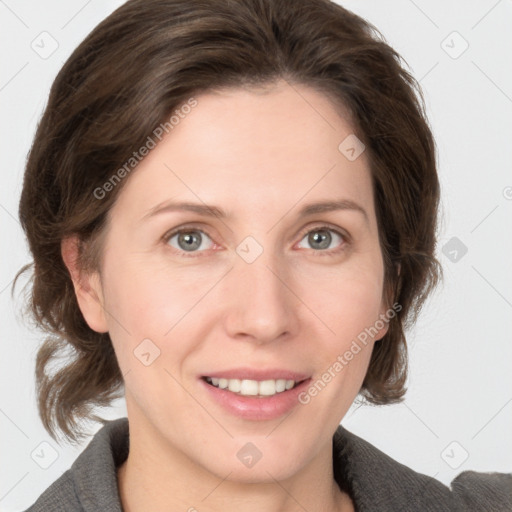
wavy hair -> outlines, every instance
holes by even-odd
[[[372,404],[387,404],[403,400],[407,374],[407,350],[405,329],[415,321],[424,301],[443,275],[435,255],[439,192],[435,144],[425,111],[425,102],[418,82],[405,68],[403,60],[373,25],[337,4],[324,0],[129,0],[99,24],[74,51],[55,78],[28,156],[19,207],[20,220],[34,261],[18,270],[13,286],[20,275],[32,268],[24,312],[45,332],[45,339],[38,350],[35,369],[38,410],[44,427],[54,439],[56,430],[62,431],[70,443],[82,439],[79,420],[105,421],[92,413],[95,406],[107,406],[122,395],[123,380],[108,333],[98,333],[89,328],[79,308],[69,273],[61,257],[61,242],[67,235],[78,235],[80,241],[79,264],[82,269],[99,270],[106,216],[127,180],[123,180],[99,201],[95,194],[170,114],[190,97],[215,88],[263,86],[284,78],[288,83],[312,86],[349,114],[354,133],[365,144],[370,166],[384,268],[384,291],[389,303],[397,302],[402,308],[390,321],[388,333],[375,344],[360,395]],[[72,354],[52,373],[48,372],[53,361],[70,349]]]

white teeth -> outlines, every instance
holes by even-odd
[[[267,380],[259,383],[259,393],[260,395],[269,396],[275,395],[277,391],[276,387],[276,381],[274,380]]]
[[[256,396],[258,393],[259,389],[259,385],[257,381],[251,380],[245,380],[245,379],[241,381],[240,394],[248,396]]]
[[[286,387],[286,383],[287,381],[283,379],[278,379],[280,380],[276,380],[275,389],[276,387],[276,392],[281,392],[285,391]],[[292,380],[291,382],[293,382]]]
[[[294,384],[295,384],[293,380],[287,380],[285,386],[287,391],[288,390],[290,389],[293,388]]]
[[[241,381],[238,379],[230,379],[228,382],[228,387],[229,391],[231,391],[237,393],[241,391]]]
[[[294,380],[287,380],[283,379],[259,381],[253,380],[248,380],[217,378],[213,378],[207,377],[206,380],[212,385],[221,389],[227,389],[232,392],[245,396],[270,396],[292,389],[296,383]]]

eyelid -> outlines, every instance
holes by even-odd
[[[338,226],[332,225],[326,222],[318,221],[313,225],[309,225],[302,229],[297,236],[300,237],[297,243],[301,241],[306,235],[312,231],[318,231],[323,230],[332,231],[342,238],[343,242],[342,247],[335,249],[329,249],[316,251],[312,249],[310,250],[317,255],[330,255],[344,250],[352,241],[351,236],[343,229]],[[203,227],[193,223],[190,223],[171,229],[163,235],[162,240],[167,244],[172,237],[183,232],[197,231],[207,236],[212,242],[214,246],[220,246],[214,240],[214,238],[209,234],[208,230]],[[201,256],[202,254],[207,252],[207,250],[195,251],[190,252],[184,251],[179,251],[179,254],[185,255],[187,257]],[[179,250],[172,248],[173,252]]]
[[[352,242],[351,236],[343,229],[338,226],[334,226],[326,222],[319,221],[313,226],[309,225],[299,232],[299,239],[298,243],[300,243],[307,234],[313,231],[319,231],[324,230],[333,232],[340,236],[343,242],[341,246],[334,249],[316,250],[310,249],[315,256],[328,256],[343,252]]]
[[[214,246],[218,246],[211,235],[204,228],[193,224],[186,224],[172,229],[167,232],[162,236],[162,240],[168,245],[170,239],[179,234],[189,232],[193,232],[197,231],[208,237],[212,242]],[[194,257],[199,256],[208,251],[195,251],[189,252],[185,251],[181,251],[175,248],[171,247],[172,251],[186,257]]]
[[[335,232],[343,238],[346,242],[351,242],[351,237],[348,232],[339,226],[333,225],[327,222],[317,221],[318,222],[309,225],[299,232],[301,234],[297,235],[302,237],[312,231],[322,230],[323,229]]]
[[[193,224],[187,224],[179,226],[168,231],[163,235],[162,239],[167,241],[173,236],[182,232],[194,231],[198,231],[212,238],[208,232],[208,231],[198,225]]]

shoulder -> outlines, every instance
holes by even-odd
[[[101,429],[95,434],[93,438],[67,471],[40,495],[36,502],[24,512],[89,512],[101,510],[112,512],[121,512],[121,506],[118,493],[116,469],[126,458],[129,450],[129,433],[127,417],[111,421],[106,421]]]
[[[333,437],[334,465],[335,477],[346,480],[358,509],[368,511],[398,511],[421,510],[422,512],[463,511],[499,512],[512,510],[512,475],[500,473],[479,473],[472,471],[463,472],[454,479],[449,487],[434,478],[417,472],[395,460],[368,442],[340,426]]]
[[[472,471],[464,471],[457,476],[451,483],[451,488],[453,493],[465,511],[512,511],[512,474],[506,473],[483,473]]]
[[[82,509],[78,500],[74,487],[73,480],[69,469],[61,477],[54,482],[42,493],[34,504],[24,512],[45,512],[50,510],[57,512],[64,512],[81,511]]]

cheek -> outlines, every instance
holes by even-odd
[[[310,388],[311,394],[305,397],[306,401],[321,393],[323,402],[333,404],[329,410],[336,411],[336,417],[344,416],[360,389],[368,368],[375,340],[380,338],[375,327],[379,318],[382,292],[378,275],[370,273],[357,276],[347,277],[331,280],[322,291],[326,293],[323,301],[321,294],[316,297],[316,305],[320,317],[330,330],[324,330],[325,336],[320,337],[321,342],[316,351],[321,374],[317,376],[318,381]],[[320,401],[316,407],[321,408]],[[327,302],[325,296],[331,298]]]
[[[328,273],[310,273],[309,277],[302,279],[302,287],[304,300],[322,321],[327,328],[334,345],[342,347],[348,342],[356,337],[364,330],[374,325],[380,314],[382,305],[383,278],[382,269],[377,258],[375,262],[371,260],[367,263],[359,262],[350,265],[342,266]]]
[[[342,292],[339,295],[339,300],[335,303],[331,305],[330,312],[336,330],[339,334],[343,333],[343,339],[354,339],[367,328],[371,327],[376,321],[378,317],[381,305],[382,288],[374,282],[369,282],[366,280],[362,282],[356,280],[344,283]]]
[[[177,307],[180,303],[173,294],[173,290],[153,272],[150,272],[147,266],[139,267],[127,264],[122,260],[113,265],[105,264],[104,302],[110,335],[123,371],[129,369],[133,364],[134,351],[144,340],[149,339],[161,350],[163,335],[169,330],[178,314],[174,309],[172,305]]]
[[[150,264],[146,261],[126,260],[105,266],[105,308],[107,312],[110,334],[123,374],[132,369],[136,370],[135,375],[141,371],[140,362],[135,357],[140,353],[159,354],[150,367],[155,368],[165,367],[172,370],[191,352],[202,337],[196,334],[203,329],[198,310],[204,311],[202,300],[214,283],[204,275],[204,269],[201,276],[177,270],[170,272],[169,267],[162,267],[160,263]]]
[[[106,292],[105,300],[106,308],[118,322],[123,324],[129,332],[145,336],[157,334],[160,339],[197,301],[200,290],[198,286],[190,286],[191,283],[184,283],[177,272],[171,274],[168,269],[162,271],[156,266],[143,262],[131,261],[111,266],[105,288]]]

